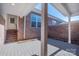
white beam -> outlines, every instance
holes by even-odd
[[[7,37],[7,15],[2,15],[5,21],[4,30],[4,43]]]
[[[47,56],[47,46],[48,34],[48,29],[47,31],[48,27],[48,11],[47,13],[48,9],[47,11],[48,7],[48,4],[47,3],[43,3],[42,6],[42,11],[41,15],[42,13],[41,26],[41,56]]]
[[[26,31],[26,16],[24,16],[24,39],[26,39],[26,35],[25,37]]]
[[[70,45],[71,41],[71,17],[69,15],[68,20],[68,42]]]

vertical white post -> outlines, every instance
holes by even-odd
[[[70,45],[71,41],[71,17],[69,15],[68,20],[68,42]]]
[[[4,30],[4,34],[3,45],[6,39],[7,31],[7,15],[3,15],[3,17],[5,20]]]
[[[19,19],[17,15],[17,24],[16,28],[17,26],[17,32],[18,30],[18,21]]]
[[[25,35],[26,31],[26,16],[24,16],[24,39],[26,39]]]
[[[17,40],[19,40],[19,31],[18,33],[19,29],[19,16],[17,16]]]
[[[41,56],[47,56],[47,46],[48,34],[48,29],[47,31],[48,27],[48,9],[47,11],[48,7],[48,4],[47,3],[43,3],[42,6],[42,10],[41,17],[42,15],[41,24]]]

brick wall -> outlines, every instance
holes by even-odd
[[[56,39],[55,39],[62,40],[62,41],[68,41],[68,23],[60,24],[59,25],[58,24],[54,26],[48,26],[48,36]],[[40,37],[40,34],[41,33],[40,30],[41,28],[38,28],[37,29],[33,27],[31,27],[31,19],[30,19],[31,17],[30,16],[31,16],[31,13],[26,17],[26,39],[30,39],[30,38],[37,38]],[[79,44],[79,22],[75,21],[74,22],[71,22],[71,36],[72,36],[72,42],[76,42],[77,44]],[[48,25],[50,24],[53,19],[51,18],[48,19]],[[39,15],[39,14],[35,13],[36,14]],[[34,13],[34,12],[33,12]]]
[[[48,32],[50,37],[60,40],[64,41],[68,41],[68,23],[64,24],[66,23],[63,24],[54,26],[50,26]],[[71,24],[71,38],[72,42],[75,42],[75,44],[79,44],[79,21],[72,21]]]
[[[40,14],[33,12],[29,13],[29,14],[30,15],[26,16],[26,39],[34,38],[38,38],[42,35],[40,35],[41,33],[40,30],[41,30],[40,26],[39,28],[31,27],[31,14],[33,13],[34,14],[38,14],[36,15],[42,16]],[[51,21],[52,23],[52,20],[54,19],[50,18],[48,20],[48,25],[49,25]]]
[[[25,36],[26,34],[26,39],[37,38],[39,37],[39,33],[40,33],[38,28],[36,29],[35,27],[31,27],[31,16],[30,18],[31,14],[31,13],[27,16],[26,17],[26,32]]]
[[[24,27],[23,23],[24,25],[24,21],[22,20],[24,20],[22,16],[21,18],[19,15],[18,24],[18,40],[23,40],[24,39],[23,35],[24,37],[24,30],[23,32],[24,28],[22,27]]]

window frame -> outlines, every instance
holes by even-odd
[[[15,18],[14,17],[10,17],[10,23],[14,24],[15,22]],[[12,22],[12,20],[13,20],[13,21]]]
[[[39,21],[41,24],[41,16],[40,16],[36,14],[32,13],[31,16],[31,28],[32,26],[32,21],[35,21],[36,23],[36,24],[35,28],[39,28],[38,23]],[[35,16],[35,20],[32,20],[33,16]],[[40,21],[37,20],[40,19]]]

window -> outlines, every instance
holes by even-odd
[[[36,17],[33,15],[31,15],[32,27],[36,27]]]
[[[15,23],[15,18],[10,18],[10,23]]]
[[[36,27],[36,28],[41,26],[41,16],[35,14],[31,14],[31,25],[32,27]]]

